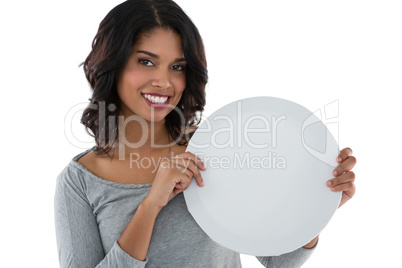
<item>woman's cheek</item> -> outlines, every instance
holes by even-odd
[[[186,80],[185,75],[184,73],[177,77],[175,77],[174,86],[176,91],[176,95],[178,92],[179,94],[183,92],[186,86]]]
[[[128,82],[132,85],[138,87],[142,86],[143,85],[147,83],[145,82],[151,78],[147,77],[149,76],[147,73],[133,68],[127,74],[128,78],[129,76]]]

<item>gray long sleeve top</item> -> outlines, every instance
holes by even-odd
[[[156,219],[145,262],[134,258],[121,249],[117,241],[150,189],[151,184],[122,184],[106,180],[96,176],[81,164],[77,160],[92,149],[88,149],[72,158],[71,162],[58,174],[54,199],[54,206],[57,248],[61,267],[75,267],[79,268],[92,267],[108,267],[117,268],[136,267],[140,268],[145,267],[173,267],[178,268],[193,267],[228,267],[232,268],[241,267],[240,255],[236,252],[219,245],[209,238],[205,232],[200,228],[188,211],[183,194],[179,194],[162,209]],[[300,267],[309,257],[317,246],[310,249],[300,248],[294,251],[278,256],[257,256],[258,260],[266,267]]]

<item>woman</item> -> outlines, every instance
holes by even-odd
[[[83,64],[85,73],[93,91],[91,102],[83,114],[81,121],[96,141],[96,146],[75,156],[58,177],[55,195],[55,219],[60,267],[241,267],[239,254],[216,244],[200,228],[189,213],[185,204],[182,192],[186,190],[194,176],[199,187],[204,186],[199,169],[205,170],[202,161],[192,153],[184,151],[199,120],[196,114],[203,111],[205,103],[205,86],[207,82],[207,72],[203,44],[197,29],[181,9],[173,1],[159,0],[129,0],[112,9],[101,23],[92,45],[92,50]],[[336,169],[340,175],[331,181],[334,191],[343,191],[341,205],[354,195],[354,174],[350,171],[355,163],[355,158],[351,156],[351,149],[341,150],[339,165]],[[267,268],[280,262],[286,267],[300,267],[311,254],[317,242],[318,237],[303,247],[289,253],[273,257],[257,257]]]

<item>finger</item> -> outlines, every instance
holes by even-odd
[[[355,157],[354,156],[350,156],[340,164],[334,169],[333,174],[334,176],[338,176],[345,172],[350,171],[355,165],[357,161]]]
[[[176,184],[174,188],[174,193],[177,194],[184,191],[186,189],[187,189],[190,184],[191,181],[194,175],[193,174],[190,170],[184,167],[182,173],[184,173],[187,175],[187,179],[181,180],[177,183]]]
[[[192,172],[193,176],[194,177],[197,184],[201,187],[205,184],[204,183],[201,175],[199,170],[195,164],[192,159],[183,159],[183,161],[188,170],[189,170]]]
[[[174,192],[176,195],[183,191],[184,190],[180,189],[175,188],[174,191]]]
[[[185,163],[184,164],[185,159],[179,158],[175,158],[169,161],[168,160],[168,164],[166,164],[166,168],[175,168],[181,171],[181,173],[185,173],[187,176],[189,181],[190,180],[193,178],[193,174],[191,170],[188,169]],[[176,183],[180,183],[181,181],[182,180],[178,177],[176,181]]]
[[[203,162],[200,158],[190,152],[185,152],[176,156],[185,158],[189,159],[192,159],[199,169],[206,170],[205,164]]]
[[[342,175],[333,179],[327,181],[327,186],[332,188],[337,186],[343,184],[350,182],[354,182],[355,180],[355,174],[353,171],[349,171]]]
[[[348,183],[341,184],[335,187],[333,187],[332,186],[331,191],[335,192],[339,192],[341,191],[346,193],[349,197],[353,197],[353,196],[355,192],[355,184],[352,182],[346,182]]]
[[[187,183],[189,183],[191,181],[194,176],[194,174],[190,169],[186,168],[185,167],[184,171],[181,172],[184,173],[187,175],[188,179]]]
[[[178,166],[180,166],[182,173],[186,171],[190,172],[191,176],[190,177],[189,176],[190,180],[194,177],[196,181],[196,182],[201,188],[204,184],[204,183],[200,173],[198,169],[192,159],[188,158],[176,157],[175,156],[174,161]]]
[[[340,163],[341,163],[346,159],[351,156],[353,152],[351,148],[347,147],[343,149],[340,152],[340,153],[337,158],[337,162]]]
[[[187,164],[183,163],[179,163],[181,162],[179,161],[175,163],[178,168],[180,169],[181,173],[185,173],[187,175],[188,179],[188,181],[192,181],[191,180],[194,176],[194,175],[192,171],[192,170],[187,168]]]
[[[196,183],[201,187],[204,186],[204,180],[203,180],[200,172],[195,164],[192,160],[193,159],[187,159],[188,162],[185,164],[187,164],[187,168],[192,172]]]
[[[186,182],[182,181],[181,180],[178,184],[177,182],[174,188],[175,191],[176,189],[179,190],[183,191],[185,188]]]
[[[175,188],[178,189],[183,189],[183,187],[181,183],[176,183]]]
[[[191,161],[191,160],[176,156],[172,158],[172,165],[179,169],[183,172],[185,172],[186,169],[187,171],[187,167]]]

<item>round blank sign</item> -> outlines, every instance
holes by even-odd
[[[191,139],[186,151],[191,152],[202,159],[208,169],[200,171],[205,183],[204,187],[197,186],[194,180],[184,194],[185,200],[189,211],[199,225],[211,239],[223,246],[240,253],[258,256],[277,256],[294,250],[306,244],[319,234],[329,221],[338,207],[341,196],[341,192],[332,192],[326,185],[326,181],[333,178],[332,172],[337,165],[336,159],[339,153],[339,148],[335,139],[320,119],[313,113],[299,104],[283,99],[264,96],[259,96],[235,101],[219,109],[201,123]]]

